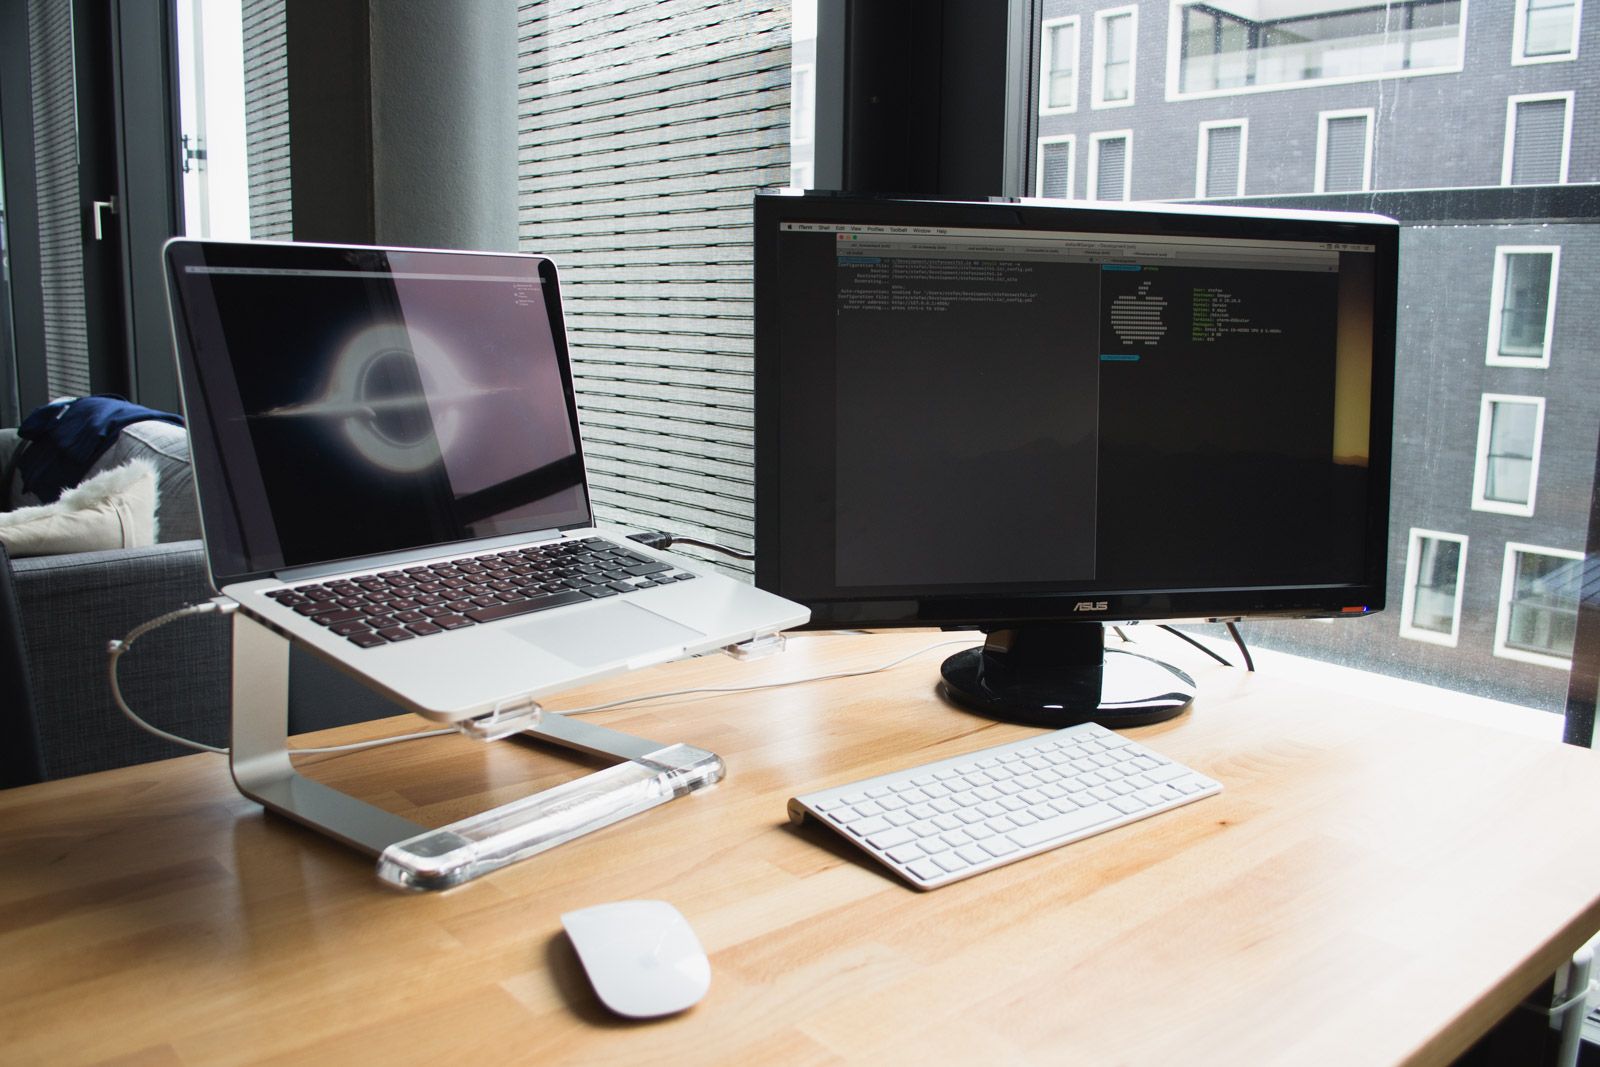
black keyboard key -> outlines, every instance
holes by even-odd
[[[402,626],[395,626],[375,631],[380,635],[387,640],[393,642],[411,639],[416,636]]]
[[[442,628],[429,621],[421,621],[411,623],[405,627],[418,636],[424,636],[442,632]]]
[[[577,590],[476,609],[465,613],[468,617],[477,622],[488,622],[568,605],[587,602],[590,598]]]
[[[311,617],[313,621],[326,626],[331,626],[361,619],[365,613],[356,610],[342,609],[331,609]]]
[[[367,630],[349,634],[347,639],[363,648],[375,647],[387,644],[389,642],[377,633]]]
[[[341,636],[345,636],[370,631],[370,626],[364,621],[357,620],[337,624],[330,627],[332,633]]]
[[[446,614],[435,617],[432,621],[441,628],[447,630],[452,630],[474,625],[471,620],[460,614]]]
[[[670,565],[656,562],[648,562],[624,567],[626,573],[633,576],[643,576],[671,570]]]

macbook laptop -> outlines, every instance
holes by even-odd
[[[609,674],[727,646],[805,622],[807,609],[683,559],[594,528],[556,272],[551,260],[529,255],[275,243],[172,240],[164,249],[179,370],[212,583],[251,617],[357,675],[401,705],[433,720],[456,721],[520,707],[531,699]]]

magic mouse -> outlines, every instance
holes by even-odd
[[[657,900],[631,900],[599,905],[563,914],[560,919],[600,1000],[615,1013],[634,1018],[647,1018],[680,1012],[698,1002],[709,989],[710,964],[697,938],[680,912],[670,904]]]

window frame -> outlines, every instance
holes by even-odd
[[[1466,32],[1469,0],[1461,0],[1461,15],[1455,61],[1447,65],[1368,74],[1333,76],[1299,81],[1184,92],[1181,88],[1183,36],[1182,8],[1198,0],[1170,0],[1168,16],[1165,99],[1169,102],[1194,100],[1350,84],[1380,80],[1458,74],[1465,70]]]
[[[1573,0],[1571,20],[1571,42],[1568,51],[1546,55],[1531,56],[1525,55],[1527,23],[1530,0],[1516,0],[1514,10],[1513,36],[1511,62],[1513,66],[1575,61],[1578,57],[1580,38],[1582,0]]]
[[[1040,71],[1038,93],[1038,113],[1042,116],[1068,114],[1077,112],[1081,77],[1081,18],[1077,14],[1049,19],[1041,23],[1040,38]],[[1073,26],[1074,42],[1071,101],[1068,105],[1050,106],[1048,89],[1052,74],[1054,56],[1051,31],[1066,25]]]
[[[1091,80],[1091,109],[1099,110],[1133,106],[1135,102],[1138,52],[1138,21],[1139,9],[1137,5],[1127,5],[1094,11],[1094,25]],[[1126,99],[1108,100],[1104,98],[1106,57],[1106,24],[1113,18],[1129,16],[1131,42],[1128,62],[1128,93]]]
[[[1090,149],[1088,157],[1088,173],[1085,192],[1087,200],[1109,203],[1123,203],[1131,201],[1133,129],[1124,129],[1101,131],[1090,134]],[[1124,155],[1122,196],[1115,200],[1104,199],[1098,195],[1099,163],[1099,146],[1103,141],[1121,139],[1125,142]]]
[[[1499,245],[1495,249],[1488,336],[1486,340],[1486,366],[1544,369],[1549,367],[1552,348],[1559,277],[1561,245]],[[1541,353],[1537,356],[1509,356],[1501,353],[1500,346],[1505,300],[1505,288],[1509,278],[1508,260],[1511,255],[1547,254],[1552,258]]]
[[[1202,121],[1198,128],[1198,138],[1195,193],[1197,198],[1211,199],[1221,195],[1240,197],[1245,196],[1248,146],[1249,119],[1239,118]],[[1209,134],[1214,130],[1223,128],[1238,128],[1240,132],[1238,175],[1235,192],[1228,194],[1210,194],[1205,186],[1210,155]]]
[[[1471,510],[1532,518],[1535,512],[1546,410],[1546,397],[1485,392],[1481,398],[1478,436],[1476,445]],[[1527,502],[1523,504],[1487,498],[1486,493],[1492,436],[1494,406],[1501,403],[1531,405],[1536,409]]]
[[[1313,191],[1317,194],[1326,194],[1326,172],[1329,128],[1332,120],[1361,117],[1365,120],[1364,129],[1362,183],[1360,190],[1340,190],[1336,192],[1372,192],[1373,149],[1375,128],[1375,108],[1363,107],[1318,111],[1318,131]]]
[[[1565,103],[1560,168],[1556,184],[1567,184],[1570,162],[1575,94],[1573,90],[1508,95],[1507,102],[1502,166],[1500,186],[1512,187],[1513,155],[1515,140],[1517,108],[1519,104],[1561,100]]]
[[[1468,535],[1414,527],[1410,529],[1399,628],[1399,635],[1404,638],[1452,648],[1456,647],[1459,639],[1469,539]],[[1418,568],[1420,564],[1422,543],[1424,539],[1453,542],[1459,545],[1454,602],[1450,632],[1446,633],[1416,626],[1414,622],[1416,603]]]
[[[1507,644],[1515,579],[1515,562],[1519,554],[1535,554],[1581,562],[1584,558],[1583,552],[1517,542],[1507,542],[1502,568],[1502,577],[1496,621],[1496,628],[1492,653],[1497,657],[1568,671],[1572,671],[1572,659],[1513,647]]]
[[[1074,199],[1076,179],[1076,134],[1043,135],[1037,138],[1034,195],[1042,199],[1047,198],[1044,188],[1044,147],[1048,144],[1067,144],[1071,146],[1068,155],[1067,188],[1067,199]]]

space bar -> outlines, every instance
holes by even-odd
[[[1118,818],[1121,814],[1108,803],[1098,803],[1088,807],[1050,819],[1037,822],[1010,832],[1007,836],[1020,847],[1027,848],[1060,839]]]
[[[587,594],[577,591],[569,591],[486,607],[464,613],[467,617],[481,623],[493,621],[563,606],[586,602],[591,599]]]

